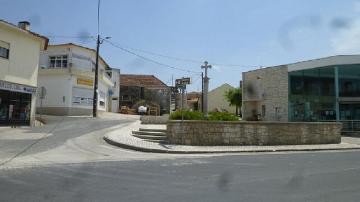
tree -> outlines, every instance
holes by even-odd
[[[229,90],[225,92],[225,97],[227,101],[228,101],[230,106],[235,106],[236,108],[236,115],[240,114],[239,113],[239,109],[241,108],[242,102],[242,93],[240,88],[232,88],[234,89],[229,89]]]

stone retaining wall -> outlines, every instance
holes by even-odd
[[[317,123],[303,122],[248,122],[244,121],[238,122],[208,121],[169,121],[167,124],[167,137],[170,144],[197,145],[209,146],[220,145],[290,145],[313,144],[335,144],[341,142],[341,123],[337,123],[315,122]]]

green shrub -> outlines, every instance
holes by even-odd
[[[210,112],[208,118],[208,120],[215,121],[239,121],[239,118],[236,116],[227,112]]]
[[[236,116],[227,112],[210,112],[208,117],[207,120],[201,112],[194,111],[196,112],[184,110],[181,110],[171,113],[169,119],[172,120],[182,120],[183,117],[183,120],[200,120],[219,121],[239,121],[239,117]]]
[[[170,114],[170,120],[182,120],[183,117],[183,120],[203,120],[204,118],[203,114],[200,112],[196,112],[184,110],[181,110],[174,112]]]

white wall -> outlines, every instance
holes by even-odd
[[[360,62],[360,55],[340,55],[338,56],[334,56],[306,61],[299,62],[286,65],[288,66],[288,70],[289,72],[301,70],[314,68],[319,67],[332,66],[336,65],[355,64],[359,64]]]
[[[114,84],[113,90],[113,94],[111,98],[111,111],[115,113],[117,113],[119,110],[119,104],[120,86],[120,69],[112,69],[112,81]],[[113,100],[114,99],[116,100]]]
[[[36,87],[37,85],[38,72],[40,51],[42,48],[42,40],[30,34],[16,28],[0,23],[0,40],[10,44],[9,55],[9,59],[0,58],[0,80],[20,84]],[[34,125],[35,119],[36,99],[36,95],[32,93],[31,106],[30,125]]]
[[[43,85],[50,91],[56,92],[47,96],[46,101],[42,103],[44,107],[70,107],[86,109],[91,109],[92,105],[84,105],[73,103],[73,97],[75,96],[87,98],[93,98],[93,86],[82,85],[77,83],[77,78],[94,80],[94,74],[93,70],[95,67],[95,54],[93,51],[72,45],[63,45],[59,46],[55,45],[56,46],[49,46],[48,50],[42,53],[40,61],[42,66],[49,67],[49,56],[64,55],[68,55],[68,67],[61,69],[40,69],[39,84]],[[109,98],[108,93],[109,89],[113,87],[113,85],[110,80],[103,80],[101,74],[105,72],[105,68],[104,63],[99,60],[98,106],[98,110],[103,111],[108,111],[109,107],[108,105],[111,98]],[[58,101],[59,96],[62,98],[66,93],[66,102],[64,103]],[[99,101],[104,101],[105,106],[100,106]],[[102,98],[101,99],[100,92],[106,97]]]
[[[43,86],[46,88],[47,93],[45,97],[45,99],[43,99],[43,107],[69,107],[71,106],[72,98],[72,81],[73,79],[71,75],[40,75],[38,80],[38,84],[39,88]],[[40,107],[40,99],[38,99],[37,106],[38,107]],[[63,99],[65,96],[65,100]]]
[[[69,59],[71,54],[70,49],[61,47],[56,47],[56,46],[54,47],[50,47],[45,51],[41,51],[40,58],[40,68],[44,67],[48,67],[50,66],[50,62],[49,57],[52,56],[67,55]]]
[[[230,106],[228,101],[226,100],[225,96],[225,92],[229,90],[235,88],[228,84],[224,84],[210,91],[208,95],[208,111],[210,112],[217,108],[222,109],[224,109],[231,113],[235,113],[236,111],[236,107],[234,106]]]
[[[20,31],[15,31],[9,27],[5,26],[0,23],[0,40],[6,42],[10,44],[10,52],[9,59],[0,58],[0,80],[21,84],[32,86],[36,87],[37,83],[38,70],[39,62],[39,54],[41,47],[41,41],[33,37],[29,34],[23,33]]]
[[[103,82],[99,81],[98,90],[98,109],[102,111],[108,111],[108,101],[109,97],[108,94],[109,86],[105,85]],[[100,101],[104,101],[105,102],[105,106],[100,106]],[[104,93],[105,95],[105,97],[101,97],[100,93]]]

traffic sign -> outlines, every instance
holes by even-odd
[[[191,78],[189,77],[186,78],[176,79],[175,83],[177,84],[175,85],[187,85],[191,84]]]

